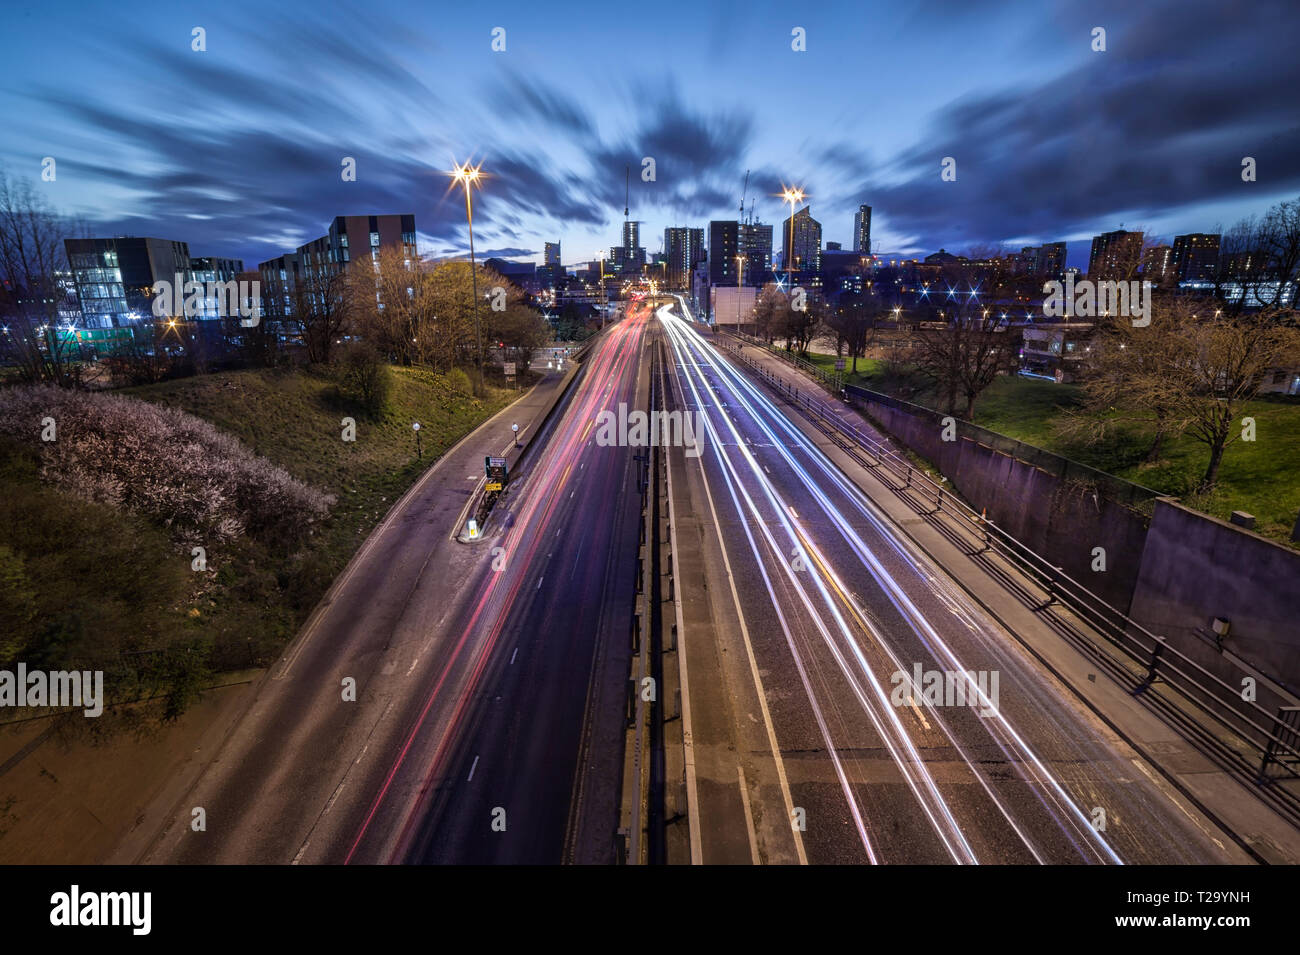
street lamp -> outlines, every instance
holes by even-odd
[[[472,187],[477,184],[481,176],[481,164],[473,167],[467,162],[463,164],[457,164],[449,174],[455,183],[461,185],[465,192],[470,251],[473,304],[476,338],[478,375],[482,377],[483,358],[481,333],[477,300],[477,282],[472,225]]]
[[[737,329],[739,332],[740,320],[740,304],[743,273],[743,266],[746,256],[742,254],[735,255],[738,267],[737,280],[737,306],[736,310],[737,322]]]
[[[417,440],[417,457],[422,460],[422,451],[420,435],[421,426],[419,422],[413,422],[412,427]]]
[[[789,238],[789,245],[787,257],[787,277],[788,283],[793,289],[792,266],[794,255],[794,219],[795,205],[806,198],[802,188],[795,188],[783,187],[784,190],[781,197],[784,201],[790,203],[791,207]]]

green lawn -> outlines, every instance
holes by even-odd
[[[843,379],[846,384],[852,384],[871,389],[870,381],[881,371],[884,364],[881,360],[861,358],[856,360],[857,373],[853,371],[854,359],[846,357]],[[824,354],[810,351],[805,357],[807,361],[831,373],[835,371],[836,356],[832,354]]]
[[[1234,509],[1255,514],[1257,532],[1287,543],[1300,511],[1300,401],[1288,398],[1270,398],[1249,403],[1242,416],[1256,419],[1255,442],[1232,441],[1225,454],[1216,491],[1205,500],[1193,494],[1209,459],[1206,446],[1184,435],[1167,440],[1157,463],[1144,463],[1153,435],[1148,429],[1130,428],[1091,445],[1062,436],[1059,427],[1065,412],[1080,401],[1080,387],[1018,376],[1001,377],[979,397],[973,422],[982,427],[1053,452],[1160,492],[1179,497],[1184,503],[1225,520]],[[846,380],[874,390],[892,392],[882,375],[883,362],[871,362],[866,373]],[[834,369],[834,356],[810,354],[810,361]],[[921,404],[931,404],[923,394],[909,399]]]

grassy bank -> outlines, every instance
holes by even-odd
[[[190,550],[165,523],[85,498],[43,476],[37,448],[6,440],[0,484],[0,660],[20,655],[30,666],[96,668],[133,674],[135,695],[161,698],[156,716],[176,716],[213,672],[269,663],[290,639],[352,554],[392,504],[443,451],[517,396],[517,391],[490,387],[478,398],[468,392],[462,375],[446,377],[423,370],[396,368],[384,408],[373,415],[341,393],[331,374],[313,370],[240,371],[188,378],[126,390],[120,394],[184,411],[207,420],[289,474],[337,500],[302,539],[288,543],[244,533],[223,541],[205,539],[207,573],[192,571]],[[343,418],[355,419],[356,441],[343,441]],[[422,461],[417,459],[412,421],[421,422]],[[107,733],[110,721],[79,721]]]
[[[1166,439],[1157,462],[1145,462],[1155,434],[1148,428],[1134,427],[1121,430],[1091,445],[1062,435],[1061,427],[1069,410],[1079,405],[1081,392],[1078,386],[1016,376],[1001,377],[982,394],[976,406],[973,423],[1180,499],[1186,504],[1225,520],[1234,509],[1256,515],[1256,531],[1282,542],[1288,541],[1300,509],[1300,401],[1290,398],[1267,398],[1248,403],[1241,415],[1256,419],[1256,441],[1235,441],[1227,448],[1215,492],[1205,498],[1194,493],[1208,461],[1208,447],[1185,435]],[[894,393],[882,361],[859,361],[859,375],[846,375],[846,381],[886,393]],[[809,354],[809,360],[833,370],[834,355]],[[907,398],[917,403],[932,406],[924,393]]]

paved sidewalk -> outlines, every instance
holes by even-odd
[[[1137,699],[1093,657],[1086,654],[1050,624],[1052,615],[1077,632],[1092,633],[1086,623],[1059,607],[1046,616],[1033,611],[1041,591],[1006,562],[971,556],[978,543],[960,540],[947,526],[934,523],[891,489],[873,469],[861,466],[795,409],[787,397],[769,387],[768,392],[790,409],[789,418],[842,470],[1016,640],[1085,707],[1102,720],[1135,755],[1134,763],[1194,818],[1198,810],[1228,832],[1237,834],[1243,862],[1300,863],[1300,831],[1261,799],[1255,790],[1208,758],[1170,724]],[[817,382],[764,349],[719,336],[740,347],[745,357],[832,408],[838,419],[902,452],[906,450],[849,405],[830,396]],[[1107,643],[1095,634],[1095,643]]]

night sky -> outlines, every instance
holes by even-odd
[[[1300,193],[1300,5],[1294,0],[1252,3],[1170,2],[988,3],[800,4],[665,2],[448,4],[373,2],[357,5],[279,0],[273,3],[8,3],[0,32],[0,161],[11,176],[31,177],[58,209],[87,218],[94,234],[142,234],[189,241],[191,254],[242,257],[247,267],[322,234],[335,214],[415,212],[424,253],[449,256],[467,249],[463,199],[441,174],[454,160],[475,159],[491,177],[476,196],[475,239],[478,253],[539,258],[543,241],[561,239],[566,264],[581,262],[620,242],[625,164],[632,164],[632,218],[643,220],[642,245],[658,252],[664,226],[736,217],[746,168],[756,216],[772,224],[787,214],[775,194],[783,181],[804,186],[825,238],[851,248],[852,213],[862,201],[873,205],[875,249],[909,254],[1070,239],[1070,264],[1086,265],[1087,239],[1098,230],[1145,227],[1162,236],[1215,229]],[[1258,182],[1241,182],[1242,156],[1258,160]],[[939,180],[944,156],[957,158],[957,182]],[[57,181],[38,180],[45,156],[57,159]],[[657,182],[639,179],[644,156],[656,158]],[[340,180],[345,155],[357,159],[357,182]],[[207,52],[191,51],[191,29],[205,27]],[[1090,49],[1095,25],[1106,28],[1107,52]],[[793,27],[806,29],[807,52],[791,51]],[[506,29],[506,52],[491,51],[493,27]]]

